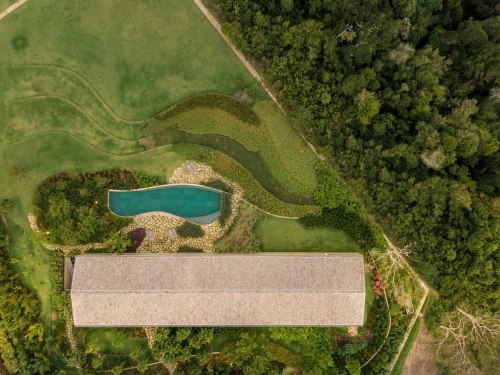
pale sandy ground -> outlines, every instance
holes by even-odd
[[[18,1],[0,13],[0,20],[8,15],[14,11],[28,1],[29,0],[20,0]]]
[[[423,321],[422,323],[417,338],[405,362],[403,370],[403,375],[438,375],[441,373],[436,365],[434,350],[432,343],[433,337],[427,330]]]

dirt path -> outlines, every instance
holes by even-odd
[[[432,343],[433,339],[431,334],[426,329],[424,322],[422,322],[417,338],[405,361],[403,371],[403,375],[439,375],[440,372],[436,365],[436,360],[434,352],[432,348]]]
[[[246,68],[252,75],[262,86],[267,93],[280,109],[284,114],[285,112],[275,96],[267,86],[261,76],[251,64],[245,57],[233,44],[221,30],[221,26],[217,20],[205,6],[201,0],[193,0],[194,2],[203,13],[218,32],[226,43],[231,49],[235,55],[239,58],[242,63]]]
[[[421,315],[421,311],[429,293],[429,289],[425,282],[421,279],[416,271],[412,268],[410,264],[403,260],[407,269],[420,284],[424,291],[424,294],[421,299],[413,317],[409,325],[402,341],[395,356],[393,357],[392,361],[389,366],[389,372],[391,372],[395,365],[399,357],[401,352],[404,347],[412,329],[416,322],[417,318]],[[392,249],[396,249],[395,245],[391,242],[389,238],[383,233],[384,238],[388,244]]]
[[[20,0],[10,6],[5,10],[0,13],[0,20],[4,18],[21,6],[27,2],[29,0]]]

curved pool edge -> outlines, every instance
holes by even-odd
[[[221,194],[229,194],[222,190],[199,184],[185,183],[173,183],[171,184],[165,184],[142,188],[126,190],[108,189],[107,198],[107,206],[111,213],[117,217],[126,218],[131,218],[143,216],[166,216],[183,220],[190,222],[197,225],[209,225],[213,224],[217,220],[221,213],[222,203],[222,198],[221,201],[221,206],[217,212],[213,214],[197,217],[184,217],[173,214],[169,212],[163,211],[154,211],[142,213],[135,215],[126,216],[120,215],[114,212],[110,205],[110,192],[129,192],[151,190],[167,187],[182,186],[189,186],[201,188],[212,191],[217,192]],[[214,219],[209,222],[204,223],[197,222],[193,220],[207,221],[211,219]]]

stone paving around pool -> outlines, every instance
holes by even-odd
[[[210,166],[192,161],[188,161],[184,164],[175,170],[173,174],[169,179],[169,183],[177,183],[198,184],[212,180],[221,180],[229,186],[233,188],[233,193],[231,197],[231,213],[223,228],[218,221],[211,224],[202,226],[204,233],[203,237],[195,238],[185,238],[178,236],[174,239],[170,240],[167,236],[167,231],[171,229],[175,229],[183,224],[184,220],[172,216],[167,214],[155,213],[139,215],[134,218],[134,222],[122,230],[127,232],[139,228],[143,228],[147,231],[152,231],[156,234],[154,241],[143,241],[137,252],[176,252],[182,246],[187,246],[194,247],[207,252],[212,252],[214,244],[227,230],[231,225],[236,217],[241,201],[243,191],[238,185],[214,172]],[[188,163],[195,166],[196,170],[190,173],[185,167]]]

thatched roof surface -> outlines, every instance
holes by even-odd
[[[363,257],[358,254],[288,253],[231,254],[178,254],[83,255],[76,257],[73,282],[71,291],[74,320],[76,326],[228,326],[311,325],[327,326],[363,324],[365,296]]]

